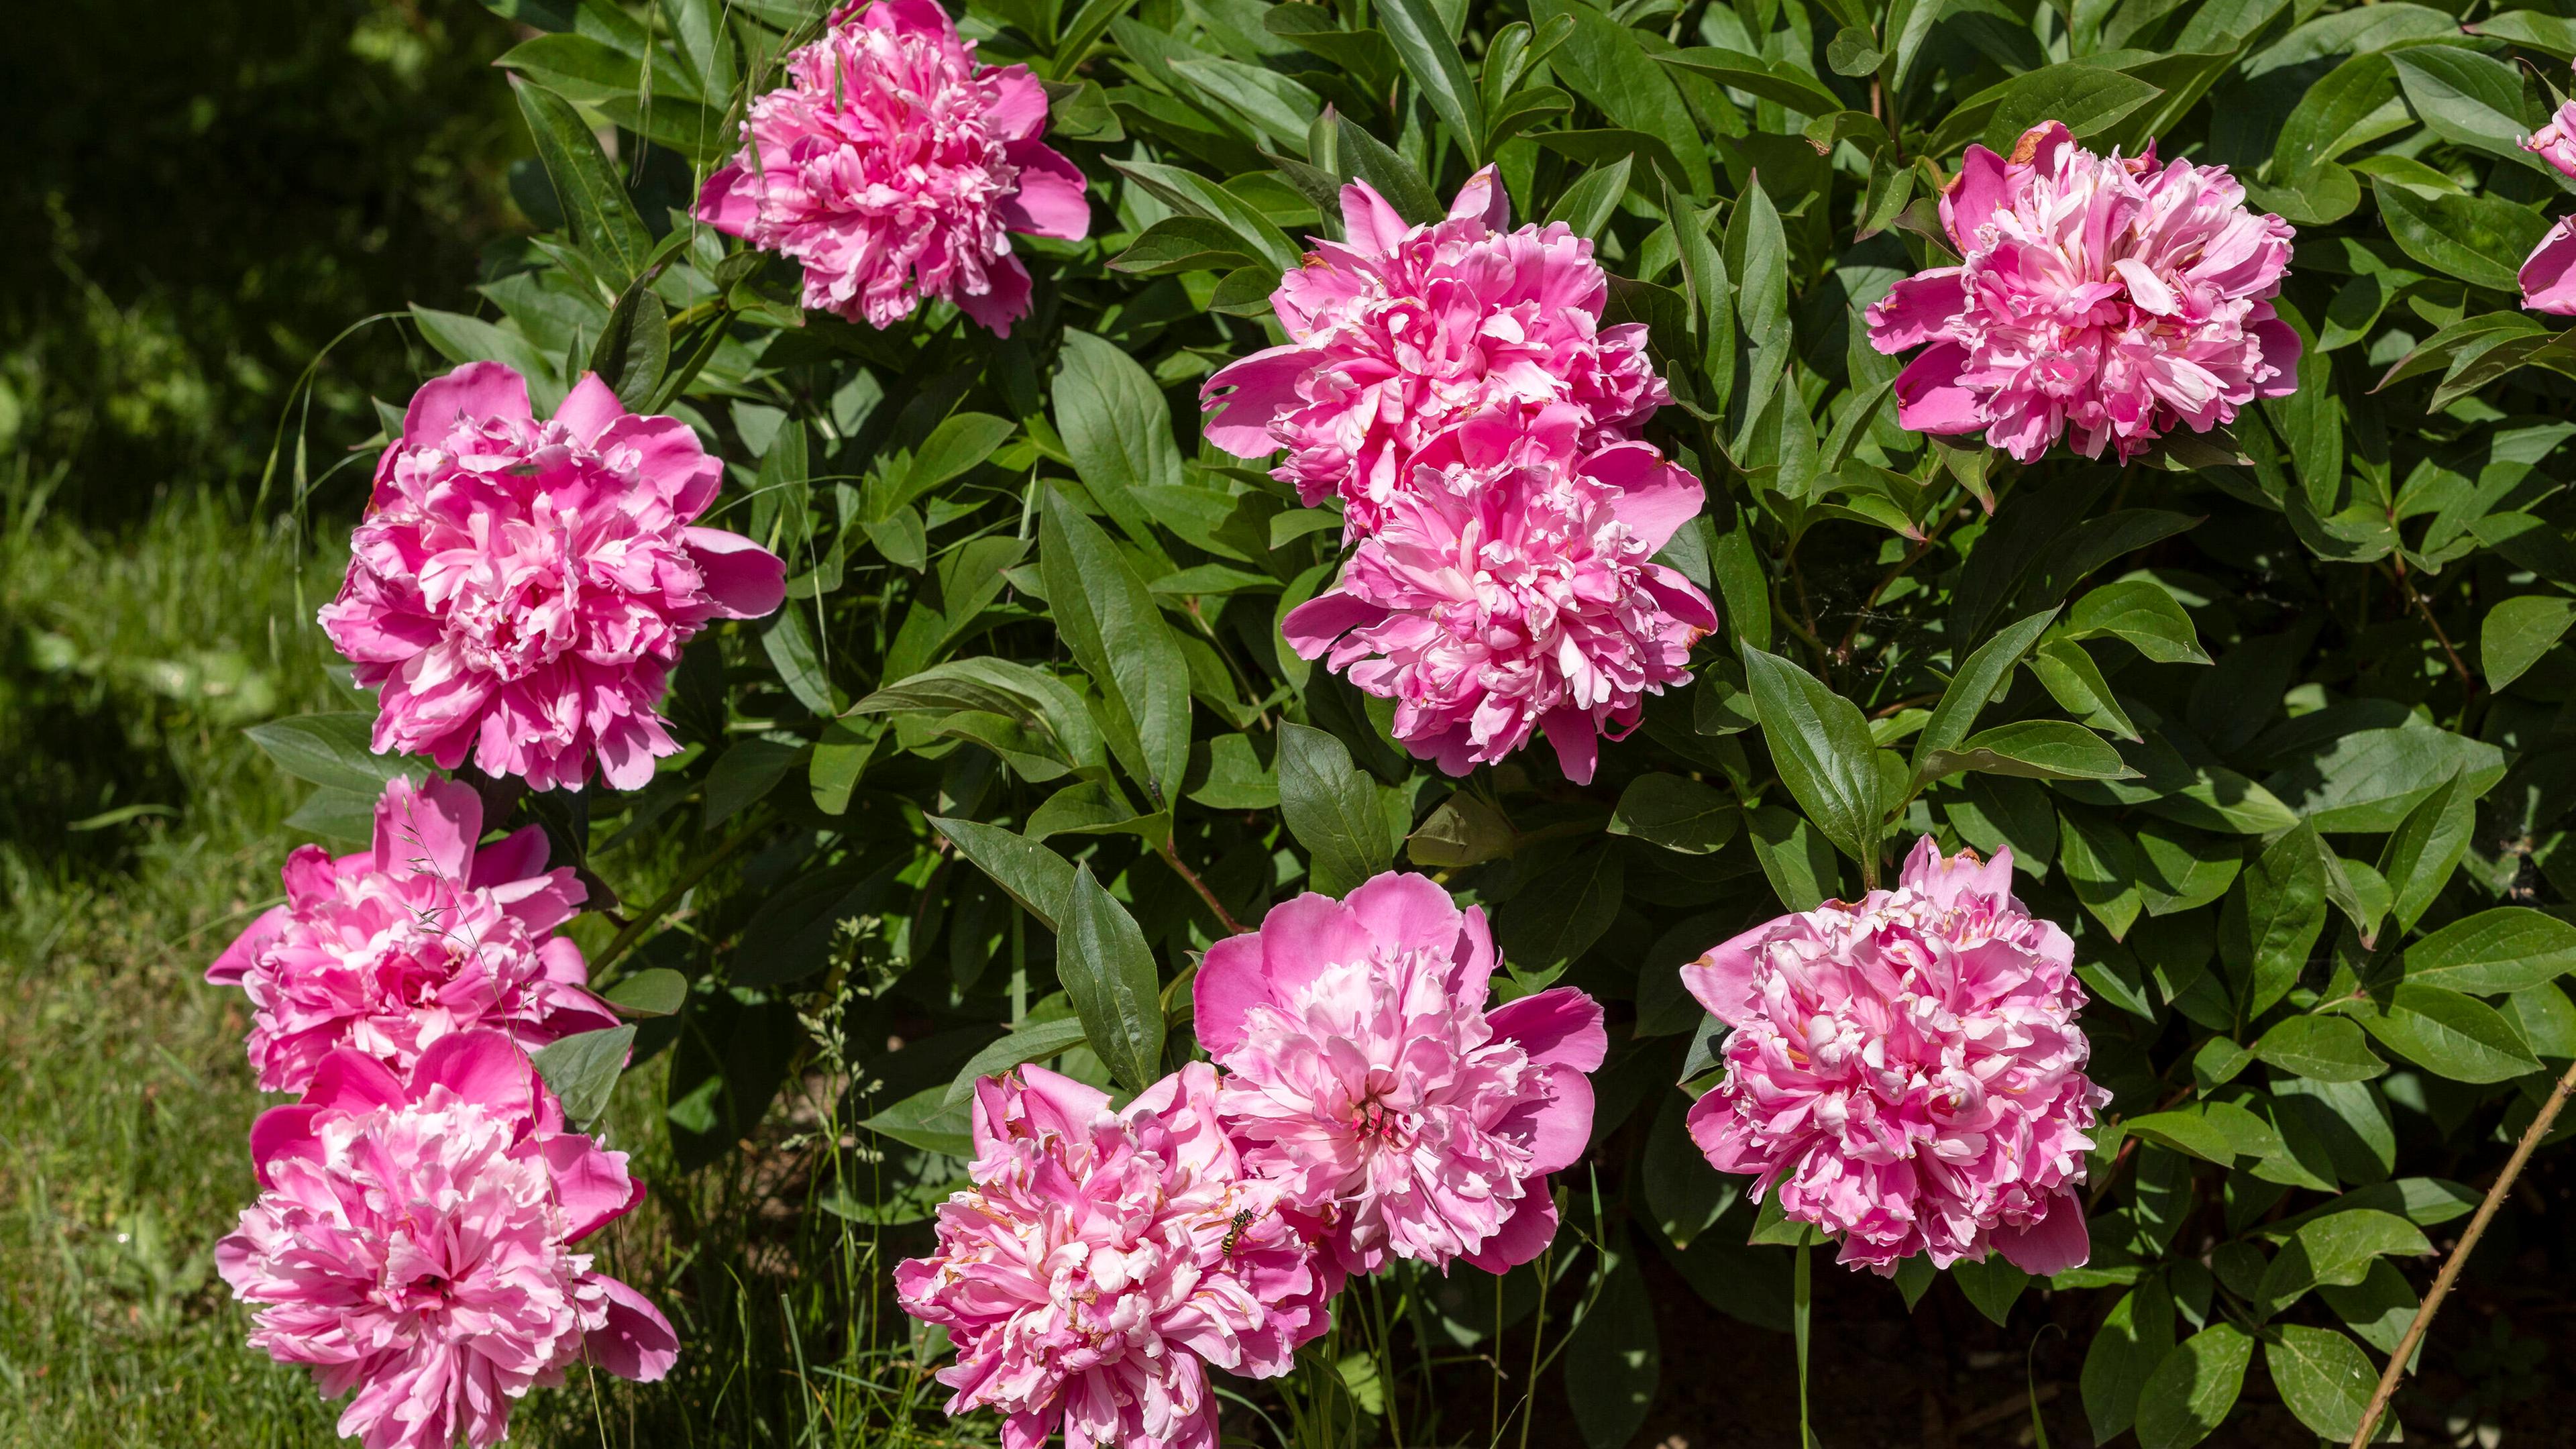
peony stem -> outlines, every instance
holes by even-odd
[[[1812,1280],[1811,1248],[1802,1241],[1795,1251],[1793,1279],[1792,1320],[1797,1370],[1800,1425],[1800,1449],[1813,1449],[1815,1442],[1810,1425],[1809,1383]]]
[[[2571,1094],[2576,1092],[2576,1065],[2571,1065],[2539,1108],[2498,1177],[2486,1193],[2470,1223],[2444,1263],[2396,1349],[2390,1357],[2351,1441],[2351,1449],[2369,1444],[2408,1364],[2443,1300],[2452,1289],[2469,1256],[2539,1143],[2545,1138]]]

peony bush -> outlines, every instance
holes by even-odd
[[[827,1418],[842,1441],[1194,1446],[1700,1441],[1715,1415],[1863,1432],[1876,1395],[1808,1394],[1821,1249],[1883,1315],[1990,1319],[2045,1431],[2083,1443],[2489,1433],[2505,1391],[2436,1402],[2472,1314],[2437,1312],[2576,1087],[2566,702],[2576,695],[2566,332],[2571,28],[2556,12],[2213,0],[2104,6],[1193,0],[487,2],[529,32],[503,59],[534,149],[514,193],[532,228],[493,255],[474,315],[415,306],[405,324],[443,363],[362,442],[345,574],[314,635],[345,664],[353,708],[252,731],[309,799],[285,889],[206,973],[245,992],[250,1069],[284,1104],[247,1125],[260,1194],[216,1254],[261,1353],[307,1367],[368,1446],[486,1446],[577,1369],[619,1378],[635,1442],[761,1442]],[[1713,1408],[1664,1335],[1718,1313],[1779,1334],[1784,1404]]]

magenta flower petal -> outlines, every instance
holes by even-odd
[[[2136,457],[2178,426],[2200,431],[2230,423],[2245,403],[2294,388],[2296,349],[2274,335],[2271,306],[2288,267],[2293,230],[2277,216],[2255,215],[2227,169],[2179,160],[2159,167],[2152,143],[2138,157],[2098,156],[2079,147],[2064,126],[2051,120],[2028,130],[2008,158],[1972,145],[1941,203],[1944,226],[1964,261],[1902,281],[1865,313],[1873,347],[1890,354],[1929,344],[1898,378],[1899,420],[1905,428],[1934,433],[1978,432],[2020,461],[2034,461],[2060,438],[2085,456]]]
[[[2074,1019],[2086,998],[2072,971],[2073,943],[2055,924],[2030,917],[2010,893],[2010,856],[1943,858],[1927,836],[1909,856],[1896,889],[1780,918],[1717,947],[1683,975],[1688,988],[1733,1029],[1722,1050],[1726,1077],[1690,1110],[1690,1135],[1717,1170],[1753,1175],[1756,1199],[1775,1191],[1784,1214],[1841,1240],[1840,1262],[1891,1275],[1902,1259],[1924,1252],[1938,1267],[1998,1250],[2032,1272],[2056,1273],[2083,1262],[2088,1250],[2079,1195],[2096,1114],[2110,1099],[2085,1076],[2090,1046]]]
[[[1090,228],[1081,172],[1039,140],[1048,114],[1044,91],[1025,66],[983,66],[943,9],[928,0],[862,0],[838,8],[823,36],[786,57],[787,84],[755,100],[743,125],[739,159],[711,175],[699,197],[698,219],[802,265],[804,305],[883,329],[910,315],[924,298],[947,299],[999,336],[1030,309],[1030,277],[1009,242],[1013,232],[1080,240]]]
[[[2558,219],[2520,268],[2519,279],[2525,309],[2557,315],[2576,315],[2576,214]]]
[[[1218,371],[1202,388],[1202,404],[1214,415],[1205,437],[1241,458],[1286,450],[1273,475],[1296,486],[1309,505],[1339,495],[1352,528],[1373,531],[1393,498],[1412,487],[1415,451],[1460,421],[1565,407],[1584,451],[1628,438],[1670,397],[1647,357],[1645,327],[1602,327],[1609,283],[1588,242],[1560,223],[1509,230],[1508,198],[1492,166],[1468,180],[1444,220],[1413,228],[1363,181],[1341,191],[1345,242],[1315,242],[1302,267],[1284,275],[1272,302],[1290,342]]]
[[[2523,148],[2535,154],[2563,175],[2576,180],[2576,100],[2561,103],[2549,122],[2521,143]]]
[[[1226,1071],[1218,1105],[1250,1171],[1281,1186],[1284,1204],[1313,1221],[1344,1271],[1374,1272],[1394,1256],[1442,1266],[1458,1259],[1524,1261],[1545,1242],[1501,1237],[1529,1202],[1547,1200],[1546,1175],[1575,1161],[1589,1141],[1592,1097],[1583,1073],[1598,1065],[1606,1045],[1599,1005],[1565,988],[1486,1012],[1493,957],[1481,909],[1460,910],[1437,884],[1419,875],[1387,873],[1361,885],[1344,902],[1309,893],[1274,907],[1258,931],[1213,948],[1193,989],[1202,1040]]]
[[[1152,1085],[1122,1112],[1112,1112],[1103,1093],[1032,1066],[978,1083],[971,1184],[937,1210],[937,1250],[895,1268],[897,1298],[913,1317],[947,1327],[958,1358],[936,1376],[953,1391],[951,1414],[989,1407],[1004,1415],[1004,1444],[1036,1447],[1060,1428],[1068,1449],[1214,1447],[1217,1406],[1207,1369],[1268,1378],[1288,1371],[1297,1346],[1323,1332],[1332,1282],[1286,1210],[1279,1185],[1250,1176],[1218,1119],[1216,1073],[1202,1061]]]
[[[596,764],[615,763],[614,783],[649,780],[654,759],[678,752],[655,710],[682,647],[712,619],[770,612],[783,595],[783,563],[735,535],[688,526],[713,500],[721,468],[678,419],[629,416],[594,378],[577,387],[552,422],[528,417],[523,381],[499,364],[472,363],[424,386],[410,411],[411,427],[380,457],[369,513],[353,534],[351,563],[340,595],[320,611],[321,622],[364,686],[380,691],[374,748],[421,754],[454,769],[471,753],[485,774],[522,777],[531,788],[581,788]]]
[[[545,936],[586,894],[570,868],[546,871],[541,847],[532,853],[518,834],[477,852],[471,844],[481,833],[482,804],[471,786],[436,778],[418,787],[398,776],[377,804],[374,848],[336,860],[308,845],[291,854],[285,873],[289,904],[263,917],[221,956],[208,978],[243,987],[253,1012],[248,1051],[263,1091],[301,1091],[313,1084],[342,1048],[404,1072],[452,1035],[492,1026],[520,1053],[578,1032],[614,1026],[615,1014],[582,986],[581,957],[571,941]]]

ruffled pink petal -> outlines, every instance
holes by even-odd
[[[1234,935],[1213,943],[1205,954],[1193,983],[1193,1028],[1202,1046],[1218,1057],[1242,1044],[1245,1016],[1253,1006],[1271,999],[1263,969],[1261,944],[1257,935]]]
[[[629,415],[614,391],[593,372],[585,372],[556,411],[555,420],[566,428],[577,441],[586,445],[595,443],[608,428]],[[687,433],[686,425],[678,425],[682,433]]]
[[[2050,1277],[2083,1266],[2089,1259],[2089,1231],[2081,1201],[2071,1195],[2051,1198],[2046,1213],[2023,1228],[1998,1227],[1990,1236],[1991,1243],[2007,1260],[2036,1277]]]
[[[1347,246],[1360,251],[1389,251],[1400,243],[1410,229],[1400,216],[1368,182],[1354,179],[1342,188],[1340,198]]]
[[[606,1322],[586,1335],[583,1349],[590,1360],[620,1378],[638,1382],[659,1382],[676,1363],[679,1345],[676,1333],[661,1312],[646,1298],[621,1281],[603,1276],[593,1280],[605,1293],[608,1303]]]
[[[998,213],[1012,231],[1077,241],[1088,235],[1092,217],[1082,173],[1072,162],[1050,148],[1035,143],[1013,148],[1012,163],[1021,168],[1016,193],[999,204]]]
[[[707,597],[719,617],[740,619],[761,618],[775,612],[784,601],[784,561],[745,536],[713,528],[689,527],[683,533],[688,554],[699,570]]]
[[[405,439],[442,434],[458,420],[486,418],[522,422],[533,419],[524,378],[507,365],[490,360],[465,363],[447,374],[424,384],[415,394],[406,412],[404,432]]]
[[[1912,431],[1942,434],[1976,432],[1988,426],[1977,392],[1961,384],[1958,376],[1968,361],[1968,351],[1957,343],[1939,342],[1926,349],[1901,371],[1895,383],[1899,424]]]
[[[2525,309],[2557,315],[2576,315],[2576,214],[2558,219],[2520,268],[2519,279]]]

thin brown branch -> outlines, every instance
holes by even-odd
[[[1192,887],[1225,930],[1231,934],[1246,934],[1250,929],[1234,918],[1213,892],[1197,874],[1182,862],[1169,843],[1165,842],[1157,846],[1157,852],[1164,861]]]
[[[2461,681],[2465,693],[2473,697],[2478,691],[2477,681],[2427,603],[2412,584],[2401,558],[2395,558],[2393,567],[2383,566],[2412,606],[2427,623]]]
[[[2493,1185],[2488,1189],[2468,1227],[2447,1258],[2384,1369],[2349,1449],[2362,1449],[2368,1445],[2434,1315],[2455,1284],[2469,1256],[2540,1142],[2546,1137],[2572,1092],[2576,1094],[2576,1065],[2571,1065],[2541,1106]]]

